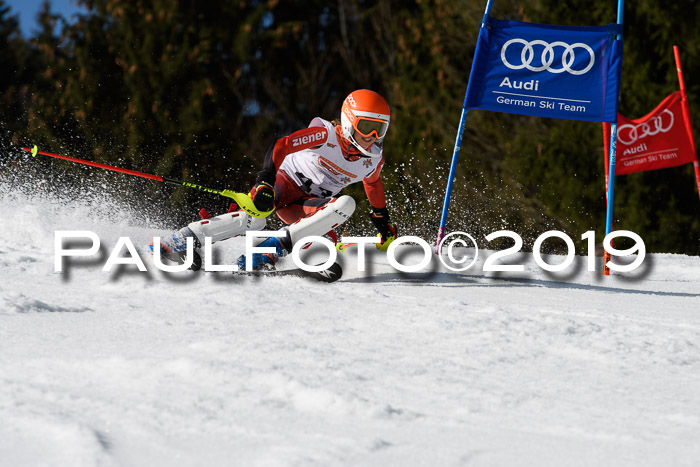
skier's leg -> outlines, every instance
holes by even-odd
[[[309,236],[321,236],[341,225],[348,220],[354,211],[356,206],[354,199],[346,194],[337,198],[309,200],[304,202],[303,206],[306,216],[298,220],[287,227],[288,232],[291,245],[292,246],[302,239]]]
[[[349,219],[355,208],[355,201],[350,196],[344,195],[337,198],[318,198],[306,200],[279,209],[278,214],[282,220],[289,219],[292,213],[307,213],[307,215],[281,230],[287,235],[283,237],[270,237],[257,246],[262,247],[275,247],[275,253],[253,254],[253,269],[260,269],[274,266],[278,257],[283,256],[292,250],[294,244],[306,237],[323,235],[339,226]],[[237,262],[241,270],[246,268],[245,256],[241,256]]]
[[[205,237],[211,237],[212,244],[213,243],[245,234],[247,230],[263,230],[266,225],[266,219],[253,217],[242,211],[236,211],[190,223],[187,227],[202,245]]]
[[[184,262],[188,237],[192,237],[195,251],[195,264],[192,269],[199,269],[202,257],[198,258],[199,252],[204,244],[205,238],[210,236],[212,243],[245,234],[247,230],[263,230],[266,224],[266,219],[253,217],[242,211],[237,211],[194,222],[167,237],[162,238],[160,246],[161,254],[176,262]],[[150,249],[153,250],[153,244]]]

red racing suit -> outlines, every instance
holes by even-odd
[[[318,117],[312,120],[308,128],[300,130],[278,140],[267,153],[263,170],[258,175],[258,183],[264,181],[274,186],[276,194],[275,201],[277,215],[287,224],[292,224],[303,217],[310,216],[336,196],[344,187],[362,180],[370,205],[377,209],[385,208],[386,202],[383,185],[380,173],[384,163],[384,157],[371,158],[362,156],[342,135],[341,127]],[[374,144],[369,151],[375,154],[380,154],[380,149]]]

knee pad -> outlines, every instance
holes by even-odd
[[[292,245],[301,239],[308,236],[320,236],[339,226],[348,220],[354,211],[356,206],[354,199],[348,195],[344,195],[332,200],[312,215],[301,219],[287,227]]]

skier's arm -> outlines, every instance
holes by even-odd
[[[386,200],[382,181],[380,173],[383,165],[384,159],[382,158],[375,172],[363,180],[363,184],[371,207],[370,214],[371,219],[381,236],[381,244],[376,245],[380,249],[386,249],[391,242],[397,237],[397,226],[390,219],[389,213],[386,207]]]
[[[284,160],[289,154],[310,148],[317,147],[325,143],[328,137],[328,133],[325,127],[319,127],[313,126],[308,128],[300,130],[277,140],[274,144],[269,147],[264,160],[263,166],[263,170],[258,173],[256,180],[256,184],[251,191],[250,194],[257,209],[264,211],[268,211],[274,206],[275,200],[275,195],[274,186],[276,181],[277,173]]]
[[[290,152],[290,148],[288,143],[289,136],[278,139],[278,140],[270,146],[267,151],[264,159],[263,168],[257,175],[256,183],[265,182],[272,186],[274,186],[276,179],[276,174],[284,159]]]
[[[384,208],[386,205],[386,201],[381,174],[384,163],[384,158],[382,157],[378,164],[374,172],[367,177],[363,179],[364,188],[370,205],[374,208]]]

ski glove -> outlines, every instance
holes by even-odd
[[[263,181],[255,185],[251,190],[249,194],[257,210],[264,212],[272,210],[275,206],[275,191],[273,186],[268,183]]]
[[[386,251],[391,243],[397,236],[397,226],[390,221],[388,210],[385,208],[379,208],[371,207],[370,217],[373,223],[379,232],[379,236],[381,237],[381,243],[376,245],[379,250]]]

